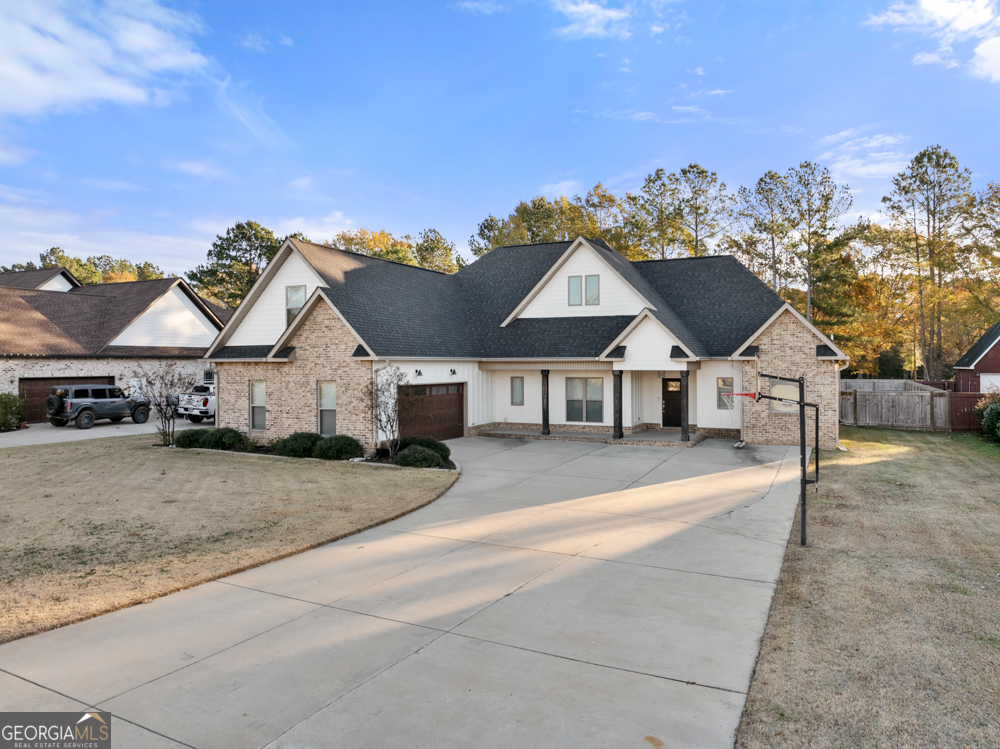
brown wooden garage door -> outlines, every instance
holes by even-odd
[[[19,394],[25,400],[27,408],[27,415],[26,420],[30,423],[43,422],[47,420],[45,412],[45,401],[52,387],[56,385],[95,384],[115,385],[115,376],[75,378],[71,377],[49,378],[19,378]]]
[[[440,384],[442,385],[408,386],[400,389],[400,433],[402,437],[431,437],[438,440],[445,440],[464,436],[464,386],[460,384]]]

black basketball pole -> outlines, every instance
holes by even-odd
[[[801,545],[805,546],[807,542],[806,520],[807,468],[806,448],[805,395],[804,377],[799,376],[798,380],[799,390],[799,416],[800,438],[800,484],[801,520]]]

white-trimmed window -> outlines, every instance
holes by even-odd
[[[600,275],[587,275],[585,278],[585,303],[589,306],[600,305]]]
[[[770,400],[770,411],[776,413],[798,413],[799,409],[797,402],[799,399],[799,389],[797,384],[772,381],[770,392],[770,396],[796,401],[796,403],[786,403]]]
[[[261,431],[266,429],[266,385],[264,381],[251,381],[250,386],[250,425],[252,430]]]
[[[306,286],[302,285],[286,286],[286,326],[290,325],[293,320],[301,310],[305,303],[306,299]]]
[[[603,378],[566,378],[566,421],[571,422],[603,423]]]
[[[215,374],[213,370],[203,370],[203,384],[207,386],[211,386],[215,384]]]
[[[336,398],[336,384],[332,382],[319,382],[318,387],[319,433],[323,436],[331,436],[336,434],[336,411],[337,407]]]
[[[568,276],[568,306],[582,306],[583,301],[582,284],[583,280],[582,276]]]
[[[511,406],[524,406],[524,376],[515,376],[511,378]]]
[[[719,377],[717,380],[717,408],[721,410],[728,410],[729,406],[723,396],[730,395],[734,392],[734,377]]]

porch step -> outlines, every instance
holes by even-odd
[[[592,433],[570,432],[551,430],[550,435],[543,435],[537,430],[493,429],[480,433],[480,436],[501,438],[589,442],[619,445],[633,445],[678,448],[689,448],[695,446],[706,438],[704,434],[696,433],[690,434],[690,440],[686,442],[681,441],[680,430],[648,430],[627,435],[620,439],[613,439],[610,433]]]

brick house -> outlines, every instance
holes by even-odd
[[[26,401],[28,422],[45,421],[44,401],[52,385],[80,383],[130,385],[136,379],[137,370],[165,360],[180,362],[191,375],[202,381],[208,368],[202,358],[231,313],[202,300],[182,279],[174,278],[84,286],[64,267],[0,274],[0,392],[17,392]]]
[[[1000,321],[989,328],[958,361],[955,366],[956,389],[960,392],[987,392],[991,390],[1000,390]]]
[[[207,352],[217,371],[217,422],[268,440],[299,431],[351,434],[370,447],[377,438],[359,393],[388,366],[399,367],[409,380],[401,395],[415,399],[400,432],[444,439],[508,428],[557,432],[607,432],[617,438],[647,429],[676,429],[684,440],[692,432],[724,437],[769,444],[798,443],[798,410],[776,402],[727,397],[757,387],[756,369],[787,377],[805,376],[808,400],[821,404],[821,444],[828,448],[837,444],[839,376],[849,357],[730,255],[632,263],[601,241],[579,238],[573,241],[497,248],[452,276],[289,238]],[[798,397],[786,389],[780,393],[761,380],[761,392]]]

